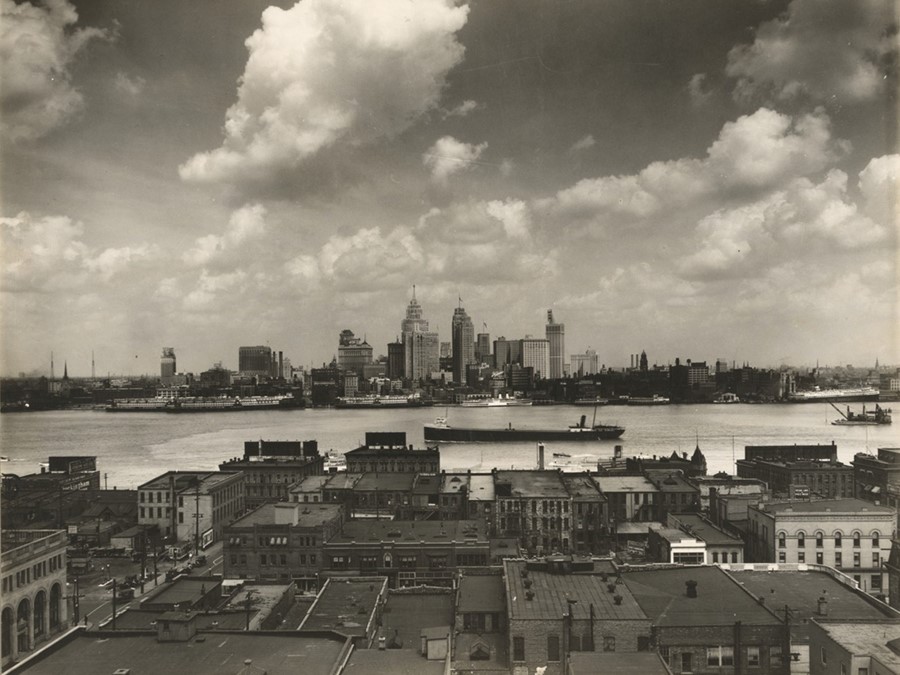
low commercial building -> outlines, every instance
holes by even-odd
[[[830,566],[852,577],[863,590],[875,594],[886,594],[888,590],[888,575],[882,564],[890,557],[891,539],[896,527],[896,510],[857,499],[833,500],[780,502],[762,503],[749,507],[748,556],[752,562],[809,563]]]
[[[900,621],[889,622],[834,622],[822,620],[812,620],[810,626],[810,675],[884,675],[900,673],[900,654],[897,649],[900,644]]]
[[[302,590],[317,590],[318,573],[322,567],[322,545],[339,531],[346,515],[341,504],[307,504],[286,502],[276,504],[264,504],[230,525],[225,531],[223,548],[224,574],[226,578],[246,578],[274,581],[292,581]]]
[[[221,471],[238,471],[244,474],[246,508],[254,508],[264,503],[284,501],[289,500],[289,488],[305,477],[324,474],[324,457],[318,454],[317,448],[304,441],[301,451],[310,453],[298,456],[288,455],[247,455],[247,449],[243,458],[235,458],[218,465]],[[266,451],[271,453],[277,450],[270,447]]]
[[[876,504],[889,506],[896,509],[900,507],[900,448],[878,448],[876,456],[866,453],[857,453],[852,463],[854,472],[857,497]]]
[[[0,570],[2,613],[0,628],[2,632],[2,666],[20,659],[41,644],[68,627],[66,580],[67,559],[66,554],[67,538],[64,530],[2,530]]]
[[[380,575],[389,577],[391,588],[424,584],[437,585],[450,585],[459,567],[488,565],[490,553],[490,544],[482,522],[466,520],[441,522],[363,519],[345,522],[342,529],[323,545],[323,573],[329,576]]]
[[[755,479],[765,482],[772,494],[777,497],[812,496],[823,498],[851,498],[855,496],[854,468],[835,459],[790,461],[765,459],[743,459],[736,462],[738,476],[742,478]]]
[[[702,542],[705,546],[707,558],[706,562],[714,564],[721,563],[735,564],[744,562],[744,544],[743,540],[724,531],[699,514],[670,514],[666,522],[670,527],[674,527]]]
[[[440,452],[436,446],[417,449],[411,445],[407,446],[405,432],[367,432],[364,445],[345,453],[348,471],[360,473],[371,472],[386,473],[390,472],[405,473],[430,473],[435,474],[440,472]]]
[[[707,548],[705,543],[677,528],[671,527],[651,527],[648,534],[647,553],[648,562],[700,565],[707,564]]]
[[[637,522],[652,522],[658,520],[657,509],[657,502],[659,490],[650,480],[642,476],[612,475],[610,476],[600,476],[596,479],[602,494],[607,498],[607,511],[610,523]]]

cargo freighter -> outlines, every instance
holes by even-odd
[[[454,427],[448,425],[445,418],[438,418],[433,425],[424,425],[424,437],[426,441],[463,442],[505,442],[528,441],[591,441],[616,439],[624,433],[625,429],[621,426],[596,424],[590,426],[586,425],[586,416],[581,416],[580,423],[563,429],[543,429],[515,428],[510,424],[504,428],[488,428]]]

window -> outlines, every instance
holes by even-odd
[[[872,555],[872,563],[873,567],[879,567],[880,565],[880,553],[878,552],[873,552]]]
[[[263,565],[267,565],[267,555],[265,554],[260,554],[260,564]]]
[[[860,567],[861,562],[860,561],[860,553],[858,552],[854,552],[853,557],[853,566],[856,567]]]
[[[842,535],[839,531],[834,534],[834,543],[835,547],[841,547],[842,545]]]
[[[778,562],[781,563],[786,563],[786,552],[784,551],[779,551],[778,556]]]
[[[805,546],[805,535],[802,531],[797,534],[797,544],[798,548],[804,548]]]
[[[723,646],[721,647],[717,647],[707,648],[707,664],[710,666],[718,666],[733,665],[733,647],[727,646]]]
[[[801,551],[799,552],[798,553],[798,563],[805,563],[805,552]]]
[[[822,548],[823,546],[823,535],[821,532],[817,533],[816,534],[816,548]]]
[[[785,548],[786,546],[786,537],[785,533],[782,532],[778,534],[778,547],[781,548]]]
[[[714,563],[718,563],[719,561],[719,556],[718,552],[713,552],[712,555],[712,562]]]
[[[737,563],[738,561],[738,553],[736,552],[732,552],[731,555],[731,562],[733,563]]]
[[[689,652],[681,652],[681,673],[689,673],[693,671],[692,664],[692,654]]]
[[[822,563],[823,565],[823,553],[817,550],[816,555],[816,563],[821,565]]]
[[[547,657],[548,661],[560,661],[560,640],[558,635],[547,635]]]
[[[755,667],[760,666],[760,648],[755,646],[747,646],[747,662],[748,666]]]
[[[840,552],[835,552],[835,567],[841,567],[842,565],[842,553]]]
[[[670,650],[668,646],[660,646],[658,649],[660,655],[667,665],[669,664],[670,656]]]
[[[517,637],[519,636],[513,638],[513,661],[525,661],[525,646],[524,637]]]
[[[880,543],[880,535],[877,531],[873,533],[872,538],[872,546],[875,547],[879,547]]]
[[[616,649],[616,642],[614,636],[603,636],[603,652],[614,652]]]
[[[823,664],[827,664],[827,656],[825,648],[821,648],[820,656],[822,665]]]
[[[858,533],[854,533],[853,536],[853,547],[855,548],[859,548],[860,546],[860,534]]]
[[[638,651],[650,651],[650,640],[649,636],[638,636],[637,641],[637,645]]]
[[[879,574],[872,574],[870,581],[870,588],[873,590],[882,590],[882,576]]]

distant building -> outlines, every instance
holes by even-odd
[[[532,368],[535,377],[539,377],[545,379],[549,378],[550,368],[550,342],[546,339],[525,338],[520,341],[521,365],[525,368]]]
[[[320,455],[315,441],[293,442],[282,442],[260,441],[258,447],[255,441],[245,443],[244,458],[235,458],[220,464],[219,469],[225,471],[240,471],[244,477],[246,508],[254,508],[263,503],[285,501],[289,498],[289,487],[304,477],[324,473],[324,457]]]
[[[174,378],[177,371],[175,352],[173,347],[165,347],[162,349],[161,364],[161,385],[166,386],[173,384]]]
[[[570,361],[571,374],[574,376],[581,376],[591,374],[595,374],[599,372],[599,359],[595,350],[588,348],[584,354],[571,354]]]
[[[267,377],[271,375],[273,371],[272,365],[273,363],[272,350],[269,346],[243,346],[239,348],[239,371],[241,375],[261,377]]]
[[[900,448],[878,448],[876,456],[866,453],[857,453],[852,463],[854,473],[856,493],[857,497],[876,504],[882,504],[896,508],[900,507]]]
[[[480,364],[493,365],[493,361],[491,349],[490,333],[483,332],[476,335],[475,359]]]
[[[355,336],[351,330],[346,329],[340,332],[338,350],[338,367],[345,371],[350,371],[361,376],[366,366],[372,365],[373,349],[366,341]]]
[[[475,363],[475,347],[473,322],[461,305],[454,310],[451,324],[452,330],[452,357],[454,382],[461,385],[466,383],[466,367]]]
[[[765,482],[773,496],[782,497],[805,496],[815,496],[823,498],[851,498],[855,496],[853,467],[834,460],[821,461],[778,461],[759,459],[743,459],[736,462],[738,476],[742,478],[755,479]],[[806,488],[801,492],[800,487]]]
[[[676,528],[694,537],[705,545],[707,556],[706,564],[728,563],[735,564],[744,562],[744,544],[743,540],[728,533],[715,525],[711,521],[699,514],[680,513],[676,514],[669,514],[666,521],[668,526]]]
[[[549,352],[548,356],[549,360],[548,369],[547,373],[542,373],[543,376],[550,379],[561,379],[564,375],[565,347],[565,323],[555,323],[552,310],[548,310],[547,315],[547,323],[545,327],[545,333],[548,344]]]
[[[405,374],[404,361],[404,347],[403,342],[399,341],[388,343],[387,348],[388,349],[386,371],[385,376],[393,380],[398,380],[403,378]]]
[[[414,287],[412,297],[406,311],[406,315],[401,324],[401,332],[405,362],[404,369],[404,376],[415,381],[424,379],[430,374],[439,370],[439,339],[437,333],[429,331],[428,321],[424,319],[421,305],[417,301]]]
[[[0,578],[2,582],[2,619],[0,623],[2,634],[2,667],[22,658],[41,644],[68,627],[67,554],[67,538],[64,530],[4,530],[2,534],[2,556],[0,560]]]

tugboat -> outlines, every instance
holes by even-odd
[[[833,403],[829,402],[841,414],[842,419],[834,420],[831,425],[888,425],[892,423],[891,410],[882,408],[876,404],[874,412],[867,412],[865,406],[862,407],[862,412],[858,413],[851,411],[848,405],[846,414],[837,407]]]

